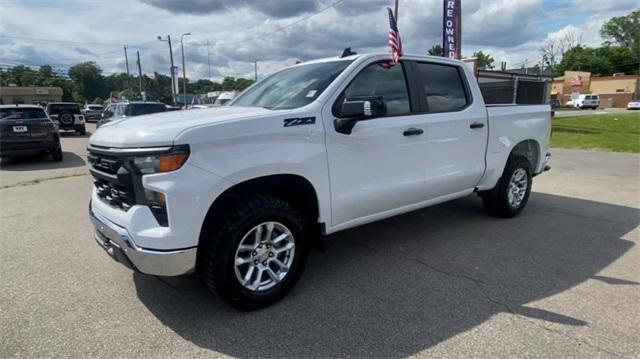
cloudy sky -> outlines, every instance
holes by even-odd
[[[264,74],[302,60],[338,55],[348,45],[358,52],[387,51],[388,22],[384,7],[392,5],[392,0],[74,0],[0,0],[0,68],[22,64],[32,66],[49,64],[61,70],[81,61],[96,61],[108,73],[126,71],[122,45],[128,45],[130,69],[134,72],[136,51],[140,51],[141,61],[144,73],[169,73],[168,44],[157,40],[158,35],[172,35],[176,65],[180,60],[180,35],[189,32],[193,35],[183,38],[189,78],[253,77],[253,60],[258,60],[259,72]],[[511,66],[532,65],[541,60],[537,49],[546,39],[558,37],[567,29],[579,34],[586,45],[599,45],[601,41],[598,31],[603,22],[613,16],[625,15],[638,7],[637,0],[462,0],[463,14],[462,45],[463,55],[469,56],[475,51],[482,50],[491,54],[497,62],[506,61]],[[400,0],[399,27],[406,53],[424,54],[430,46],[441,42],[442,0]],[[207,49],[211,64],[209,72]]]

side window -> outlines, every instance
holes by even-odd
[[[392,116],[409,114],[411,110],[408,92],[402,65],[397,65],[389,67],[384,63],[375,63],[368,66],[361,71],[348,86],[338,100],[340,105],[342,101],[352,98],[367,96],[382,96],[386,106],[387,116]],[[334,114],[339,115],[341,106],[334,106]]]
[[[458,111],[464,108],[469,102],[466,95],[465,88],[460,72],[457,66],[445,65],[429,63],[416,63],[416,74],[418,86],[421,92],[422,100],[425,101],[428,107],[428,112],[433,113]]]
[[[103,115],[104,118],[109,118],[114,116],[114,108],[113,106],[109,106],[104,110]]]

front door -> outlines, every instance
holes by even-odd
[[[341,94],[332,109],[325,110],[325,115],[332,120],[326,122],[327,146],[332,204],[332,226],[348,227],[351,223],[366,221],[367,217],[422,201],[420,194],[423,187],[425,162],[424,143],[424,122],[422,116],[412,114],[410,99],[404,68],[401,64],[390,67],[385,63],[377,62],[368,65],[361,70]],[[338,133],[333,126],[333,119],[340,118],[341,100],[362,96],[382,96],[387,108],[386,116],[358,122],[349,134]]]

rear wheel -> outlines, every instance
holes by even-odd
[[[527,203],[530,195],[532,182],[531,170],[531,166],[529,162],[525,157],[519,156],[511,156],[508,161],[502,176],[494,189],[480,193],[485,210],[490,214],[497,217],[506,218],[511,218],[516,216],[523,210]]]
[[[86,128],[84,124],[83,125],[76,128],[76,132],[80,133],[79,134],[84,136],[86,133]]]
[[[206,223],[201,240],[201,247],[198,270],[210,291],[217,293],[223,300],[233,307],[242,310],[251,310],[265,307],[277,301],[293,288],[304,268],[308,251],[308,247],[304,232],[304,219],[294,208],[285,201],[271,196],[255,195],[250,197],[235,199]]]
[[[61,147],[57,147],[59,148],[52,150],[52,160],[55,162],[59,162],[63,160],[63,155]]]

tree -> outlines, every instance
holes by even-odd
[[[632,50],[636,58],[640,58],[640,10],[636,10],[625,16],[614,17],[603,24],[600,30],[600,34],[603,39],[605,39],[605,45],[609,45],[616,44],[628,48]]]
[[[54,76],[53,70],[51,66],[49,65],[43,65],[39,67],[39,74],[44,77],[50,77]]]
[[[435,56],[443,56],[444,54],[443,47],[439,44],[434,44],[428,51],[428,55]]]
[[[557,70],[560,75],[566,71],[587,71],[592,73],[592,75],[600,75],[613,73],[614,67],[609,59],[600,55],[596,49],[585,47],[579,45],[565,52]]]
[[[97,97],[106,97],[105,88],[105,81],[102,75],[102,70],[99,65],[92,61],[88,62],[84,62],[71,67],[68,72],[70,77],[78,86],[76,99],[78,102],[91,101]]]
[[[474,52],[472,57],[476,58],[477,60],[477,65],[479,70],[493,69],[494,58],[488,54],[485,54],[481,51],[477,52]]]

